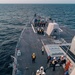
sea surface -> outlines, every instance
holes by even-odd
[[[29,24],[31,20],[32,20],[35,13],[40,15],[40,16],[42,15],[44,17],[48,17],[46,18],[52,17],[55,21],[59,23],[59,25],[66,25],[70,28],[74,30],[75,30],[75,4],[0,4],[0,75],[11,75],[12,71],[11,73],[12,68],[10,63],[12,63],[13,59],[11,57],[12,54],[13,56],[15,51],[16,45],[20,36],[21,32],[25,26]]]

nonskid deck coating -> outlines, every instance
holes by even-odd
[[[63,75],[64,71],[62,67],[56,67],[56,71],[54,71],[53,73],[52,68],[53,67],[47,68],[47,56],[46,51],[44,55],[42,55],[41,50],[42,44],[41,39],[47,39],[47,37],[42,35],[37,35],[39,34],[34,33],[31,27],[27,27],[23,32],[22,34],[19,42],[17,48],[21,50],[22,55],[19,57],[18,57],[17,61],[18,59],[18,66],[19,74],[16,75],[35,75],[36,71],[36,70],[40,68],[40,66],[44,66],[44,68],[48,70],[46,70],[46,75]],[[36,53],[36,61],[37,62],[33,63],[32,64],[31,55],[33,52]]]

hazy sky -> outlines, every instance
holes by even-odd
[[[0,3],[73,3],[74,5],[75,1],[75,0],[0,0]]]

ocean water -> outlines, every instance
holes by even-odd
[[[43,16],[44,17],[52,17],[55,21],[59,23],[59,25],[66,25],[70,28],[75,30],[75,5],[73,4],[0,4],[0,75],[11,75],[11,72],[12,68],[10,67],[9,66],[10,63],[12,63],[13,59],[9,56],[14,55],[16,45],[20,36],[21,32],[25,26],[29,24],[33,17],[33,16],[35,13]]]

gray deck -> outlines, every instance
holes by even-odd
[[[47,60],[47,56],[46,51],[44,55],[42,55],[41,50],[42,45],[41,38],[45,44],[53,43],[52,42],[52,40],[48,37],[45,35],[46,36],[40,35],[39,35],[33,32],[32,27],[28,27],[25,29],[24,30],[19,41],[17,48],[21,50],[22,55],[19,57],[18,57],[17,61],[18,59],[18,66],[19,74],[16,75],[35,75],[36,70],[40,68],[40,66],[44,66],[45,70],[47,67],[47,62],[46,64]],[[52,71],[52,67],[48,68],[46,71],[46,75],[63,75],[64,71],[62,67],[56,67],[56,71],[54,72]],[[68,30],[69,32],[63,32],[61,36],[61,38],[62,38],[66,39],[65,35],[68,35],[66,36],[70,39],[68,40],[67,38],[67,41],[71,42],[70,41],[72,40],[74,33],[75,35],[74,31],[72,36],[70,33],[69,34],[70,30]],[[32,63],[31,56],[33,52],[36,53],[36,62],[34,63]],[[68,31],[65,29],[63,27],[64,31]]]
[[[18,49],[20,49],[22,53],[23,54],[19,57],[18,58],[18,68],[20,71],[18,75],[35,75],[36,70],[40,68],[40,66],[44,66],[45,70],[47,67],[47,63],[46,65],[47,60],[47,56],[46,51],[44,55],[42,55],[41,50],[42,45],[41,41],[42,35],[37,35],[39,34],[34,33],[31,27],[29,27],[25,29],[22,34],[20,40],[18,44]],[[63,68],[61,67],[56,67],[56,71],[54,72],[52,71],[52,67],[51,67],[47,69],[46,74],[47,75],[63,75]],[[36,63],[32,63],[31,56],[31,55],[34,51],[36,54]],[[45,37],[43,36],[43,38],[47,38]],[[25,68],[28,67],[28,69]]]
[[[22,75],[31,75],[35,72],[37,72],[35,71],[41,67],[39,66],[43,66],[46,67],[46,60],[47,62],[46,57],[47,59],[46,52],[45,55],[42,55],[41,52],[42,43],[40,41],[39,36],[38,38],[37,34],[33,33],[32,28],[31,27],[27,27],[29,28],[25,29],[21,36],[22,36],[18,45],[18,49],[20,49],[22,53],[22,56],[18,58],[18,62],[19,66],[18,67],[19,69],[22,73]],[[31,56],[33,52],[36,53],[36,63],[32,63]],[[28,67],[28,70],[26,70],[26,67]]]

